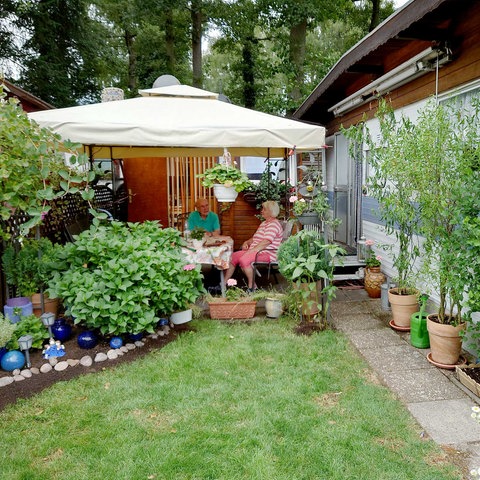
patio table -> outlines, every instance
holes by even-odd
[[[224,270],[228,269],[233,251],[233,246],[234,242],[232,237],[226,236],[217,236],[215,237],[208,237],[200,248],[194,248],[192,240],[188,240],[186,247],[183,247],[182,250],[188,262],[198,264],[209,264],[215,266],[220,272],[220,281],[222,296],[225,296],[225,291]]]

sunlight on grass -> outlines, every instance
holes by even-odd
[[[243,479],[247,480],[346,479],[461,479],[461,474],[450,465],[428,465],[426,459],[441,451],[434,443],[420,439],[418,428],[403,406],[383,387],[372,382],[370,372],[340,332],[327,331],[309,336],[296,336],[289,321],[258,321],[250,324],[200,320],[193,324],[196,330],[182,335],[174,342],[142,359],[99,374],[83,376],[66,383],[58,383],[40,395],[7,408],[1,413],[3,454],[0,463],[1,478],[46,480],[119,479]]]

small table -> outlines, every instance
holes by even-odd
[[[194,248],[192,240],[187,241],[187,246],[181,248],[188,262],[199,264],[207,264],[214,265],[220,272],[222,296],[225,296],[226,286],[225,288],[224,270],[228,269],[233,251],[234,240],[228,236],[218,236],[214,237],[208,237],[200,248]]]

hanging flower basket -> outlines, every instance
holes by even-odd
[[[225,187],[224,185],[218,184],[213,185],[215,198],[216,197],[219,202],[234,202],[238,195],[238,193],[233,186],[229,187]]]
[[[256,301],[235,302],[229,301],[223,301],[221,300],[214,302],[209,302],[210,316],[213,319],[240,319],[253,318],[255,315]]]

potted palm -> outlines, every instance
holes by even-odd
[[[334,244],[328,244],[314,231],[303,230],[289,238],[280,245],[277,255],[280,273],[292,284],[297,296],[301,318],[309,322],[315,322],[326,327],[328,307],[335,295],[336,288],[332,283],[334,270],[340,256],[345,254],[345,250]]]

